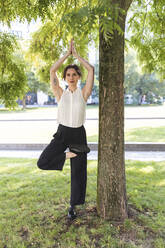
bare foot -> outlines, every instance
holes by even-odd
[[[72,158],[77,156],[77,154],[70,152],[66,152],[66,159]]]

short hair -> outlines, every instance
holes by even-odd
[[[63,72],[63,78],[65,81],[66,75],[66,73],[68,69],[75,69],[75,70],[80,77],[82,76],[82,74],[80,68],[75,64],[72,65],[71,63],[70,65],[66,66]]]

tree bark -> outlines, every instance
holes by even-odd
[[[118,220],[124,220],[127,216],[126,184],[125,174],[124,153],[124,89],[123,85],[124,79],[124,35],[121,35],[115,30],[112,38],[109,43],[105,40],[102,32],[100,30],[99,59],[100,59],[99,76],[99,141],[98,164],[97,194],[97,210],[99,215],[105,219]],[[119,13],[118,23],[124,32],[125,29],[125,16]],[[117,1],[120,7],[126,10],[126,0]]]
[[[22,100],[22,108],[23,110],[26,109],[26,95],[25,95]]]

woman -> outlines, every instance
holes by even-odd
[[[68,217],[72,219],[76,218],[75,207],[77,205],[84,204],[85,200],[86,189],[87,173],[87,152],[89,152],[89,148],[87,146],[86,133],[85,129],[83,125],[85,120],[85,116],[86,102],[92,91],[93,84],[94,78],[94,67],[88,63],[85,59],[81,58],[77,53],[75,49],[73,40],[71,40],[70,45],[68,52],[51,67],[50,72],[50,80],[53,92],[55,96],[58,103],[58,114],[57,119],[59,125],[57,131],[53,136],[54,138],[42,153],[37,163],[39,168],[45,170],[62,170],[64,163],[66,159],[71,159],[71,188],[70,207],[68,213]],[[63,77],[68,85],[67,91],[62,89],[59,84],[59,80],[56,74],[57,71],[62,64],[71,54],[87,69],[88,73],[86,83],[82,90],[76,87],[81,76],[81,71],[77,65],[68,65],[64,70]],[[64,151],[69,147],[69,153]]]

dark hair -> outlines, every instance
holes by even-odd
[[[82,76],[82,74],[79,67],[75,64],[72,65],[71,63],[70,65],[66,66],[63,72],[63,78],[65,81],[66,75],[66,73],[68,69],[75,69],[75,70],[80,77]]]

